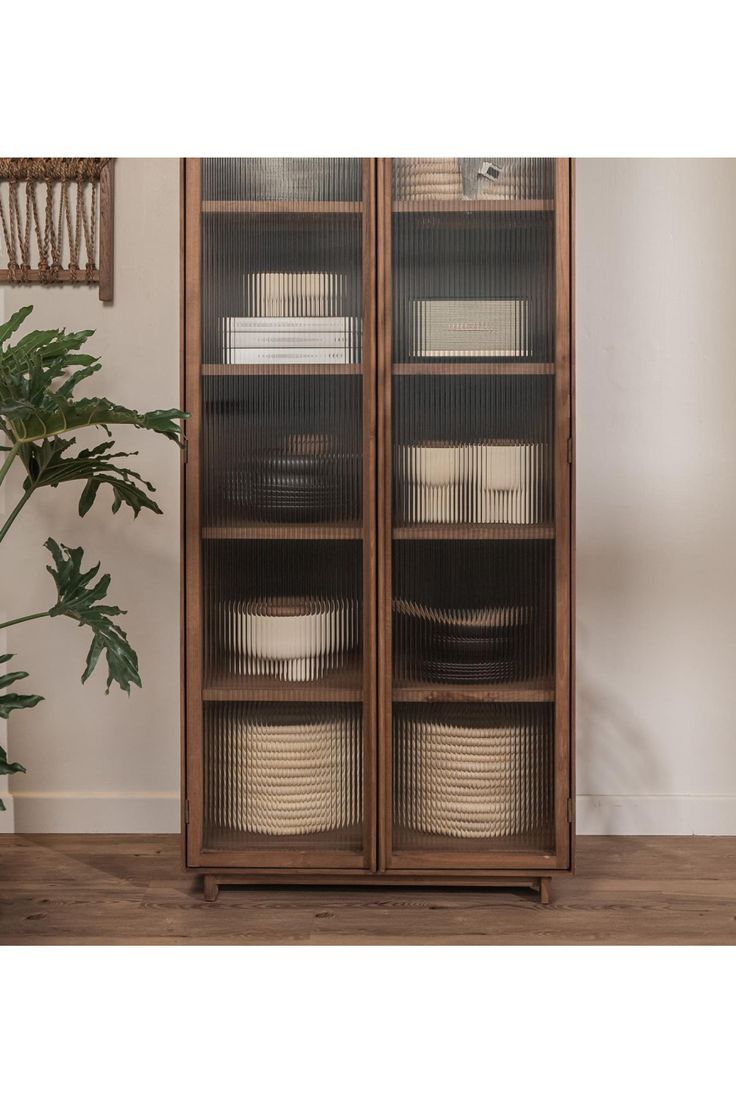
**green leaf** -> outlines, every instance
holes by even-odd
[[[0,775],[7,775],[21,772],[26,773],[26,768],[19,763],[10,763],[7,758],[7,754],[4,748],[0,747]]]
[[[0,719],[6,720],[11,712],[16,709],[32,708],[44,699],[40,695],[20,694],[14,692],[0,695]],[[0,690],[3,690],[14,683],[29,676],[27,672],[17,671],[0,674]],[[0,666],[13,658],[13,654],[0,655]]]
[[[54,565],[46,568],[55,580],[59,600],[49,612],[50,616],[67,616],[91,630],[93,635],[81,681],[86,681],[93,671],[101,654],[105,653],[108,669],[106,693],[113,681],[129,694],[132,684],[141,686],[137,655],[129,643],[125,631],[111,619],[126,612],[117,607],[100,603],[107,594],[110,582],[109,573],[98,577],[100,563],[86,571],[82,570],[83,549],[60,545],[50,537],[44,544],[53,557]]]
[[[0,326],[0,346],[20,327],[25,319],[32,311],[33,307],[29,305],[20,309],[15,313],[11,317],[6,323]]]
[[[109,486],[113,493],[112,509],[115,513],[123,503],[131,508],[136,517],[143,508],[158,514],[163,512],[147,492],[154,492],[156,488],[133,469],[116,465],[113,461],[137,454],[128,452],[113,452],[115,442],[105,441],[90,449],[84,449],[69,457],[66,452],[76,443],[75,438],[56,437],[45,441],[39,445],[28,445],[21,447],[20,456],[28,474],[23,486],[25,492],[43,486],[58,486],[61,482],[85,481],[79,502],[79,516],[84,516],[92,506],[101,487]]]

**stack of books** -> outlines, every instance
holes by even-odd
[[[255,272],[244,275],[244,288],[247,316],[221,318],[222,361],[227,364],[258,364],[359,363],[361,358],[361,318],[345,313],[346,279],[343,273],[319,272]]]
[[[360,359],[360,319],[353,317],[304,317],[271,316],[267,317],[223,317],[222,322],[222,338],[223,362],[227,364],[257,364],[358,363]]]
[[[416,357],[461,359],[466,358],[497,358],[512,359],[531,355],[527,299],[500,299],[452,299],[412,300],[412,355]]]

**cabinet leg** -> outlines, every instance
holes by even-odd
[[[539,899],[541,904],[546,905],[550,903],[550,892],[552,879],[549,877],[541,877],[539,880]]]
[[[203,890],[204,900],[207,902],[215,902],[217,899],[219,891],[219,885],[214,875],[204,875],[203,880]]]

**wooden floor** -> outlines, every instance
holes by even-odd
[[[266,889],[222,888],[216,904],[203,902],[200,880],[179,871],[178,838],[171,836],[0,836],[0,944],[438,944],[736,944],[736,837],[584,837],[578,840],[578,875],[554,882],[552,904],[545,906],[528,890],[454,890],[383,888],[335,889],[288,888]]]

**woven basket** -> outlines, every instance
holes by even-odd
[[[404,716],[397,720],[394,757],[395,787],[395,816],[399,826],[421,832],[468,839],[502,837],[538,831],[546,826],[549,788],[546,736],[541,730],[511,726],[497,727],[470,727],[431,723]]]
[[[209,820],[216,828],[269,835],[294,836],[343,828],[360,822],[362,801],[360,723],[356,712],[327,713],[325,719],[314,723],[299,723],[287,709],[281,718],[265,720],[262,705],[259,714],[254,706],[250,711],[225,718],[210,731],[207,744]]]

